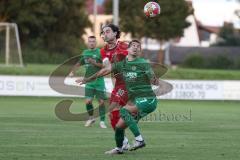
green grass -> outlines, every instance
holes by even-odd
[[[114,157],[105,155],[103,153],[114,146],[113,136],[113,132],[111,128],[104,130],[99,128],[97,122],[93,127],[87,128],[83,127],[83,122],[67,122],[57,119],[54,113],[55,104],[61,100],[61,98],[13,97],[0,97],[0,160],[85,160],[104,160],[117,159],[137,160],[155,160],[159,159],[166,160],[201,160],[205,159],[216,160],[236,160],[240,159],[240,124],[240,102],[232,101],[160,101],[158,108],[161,111],[155,112],[166,116],[161,121],[153,122],[140,122],[140,127],[147,144],[146,148],[133,152],[129,152],[123,155],[118,155]],[[74,99],[75,101],[71,109],[74,112],[79,112],[84,110],[84,101],[80,99]],[[133,140],[132,134],[127,130],[128,137]],[[178,119],[183,115],[190,119]]]
[[[178,68],[176,69],[169,69],[167,73],[163,76],[163,78],[170,79],[194,79],[211,80],[240,80],[240,71],[236,70],[226,70],[208,69],[196,69],[182,68]]]
[[[240,71],[234,70],[223,70],[203,69],[192,69],[182,68],[178,68],[176,69],[169,69],[167,73],[163,76],[163,78],[168,79],[194,79],[213,80],[240,80]],[[58,65],[53,65],[47,64],[49,65],[43,64],[28,64],[28,65],[22,68],[16,67],[0,67],[0,75],[50,75],[51,72],[55,70]],[[79,73],[81,72],[80,70]]]
[[[51,64],[29,64],[24,67],[13,67],[15,66],[9,67],[0,67],[0,75],[50,75],[53,70],[57,67],[57,65]]]

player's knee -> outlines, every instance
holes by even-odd
[[[123,117],[124,121],[129,114],[129,111],[125,108],[121,108],[120,111],[120,115],[122,119]]]
[[[121,126],[117,124],[115,127],[115,132],[122,133],[124,132],[124,130]]]
[[[116,124],[115,129],[115,131],[119,131],[124,130],[119,126],[121,125]]]

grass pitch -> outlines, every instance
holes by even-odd
[[[105,129],[100,129],[97,121],[93,127],[85,128],[83,122],[68,122],[57,119],[54,113],[55,104],[59,102],[62,98],[22,97],[0,97],[0,159],[3,160],[105,160],[109,159],[154,160],[222,160],[240,160],[240,102],[232,101],[169,101],[165,100],[159,102],[158,109],[154,114],[158,116],[154,118],[149,117],[148,122],[140,122],[140,128],[147,144],[145,148],[132,152],[128,152],[123,155],[115,155],[114,157],[107,155],[103,155],[105,151],[110,149],[115,146],[113,132],[111,128]],[[85,110],[84,101],[81,99],[74,99],[74,103],[71,109],[74,112],[81,112]],[[128,129],[127,134],[131,142],[134,138]]]
[[[168,72],[161,78],[168,79],[191,79],[212,80],[240,80],[240,71],[238,70],[227,70],[207,69],[197,69],[183,68],[179,68],[173,69],[169,68]],[[3,75],[38,75],[36,76],[43,75],[48,76],[56,69],[58,65],[48,64],[29,64],[22,68],[20,67],[0,67],[0,74]],[[84,73],[84,70],[80,68],[77,73],[78,75]]]

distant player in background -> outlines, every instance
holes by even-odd
[[[95,119],[93,116],[93,108],[94,110],[93,103],[93,99],[95,95],[98,100],[99,105],[100,125],[101,128],[107,128],[105,124],[105,109],[104,100],[106,99],[105,86],[104,80],[102,76],[93,81],[86,84],[85,88],[86,106],[89,115],[89,119],[86,121],[85,126],[88,127],[92,125],[95,121]],[[76,69],[83,65],[86,67],[85,77],[89,77],[97,72],[103,67],[102,62],[102,57],[100,53],[100,49],[96,47],[96,37],[94,36],[89,36],[88,39],[88,49],[84,50],[81,56],[79,61],[73,68],[69,75],[69,76],[73,76]]]

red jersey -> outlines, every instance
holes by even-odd
[[[108,49],[108,45],[104,46],[100,51],[102,59],[103,61],[106,58],[108,58],[111,63],[113,63],[121,61],[126,57],[128,53],[127,48],[128,48],[128,44],[124,42],[118,41],[116,46],[112,49]],[[115,77],[116,79],[115,83],[115,87],[119,85],[125,84],[123,79],[121,75],[119,74],[118,73]]]

